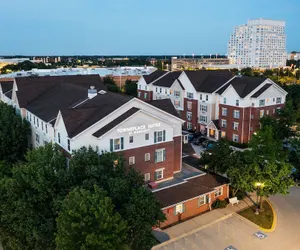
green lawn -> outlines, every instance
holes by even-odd
[[[255,206],[248,208],[238,213],[242,216],[256,224],[266,229],[270,229],[272,225],[273,221],[273,213],[271,208],[268,203],[269,202],[264,201],[263,204],[264,212],[262,212],[258,215],[255,214]]]

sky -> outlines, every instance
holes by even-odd
[[[75,0],[0,0],[0,21],[1,25],[0,42],[0,55],[122,55],[126,56],[133,55],[157,55],[226,54],[228,41],[234,26],[245,24],[247,20],[259,18],[285,20],[287,35],[287,51],[300,50],[300,34],[299,30],[300,18],[300,0],[190,0]]]

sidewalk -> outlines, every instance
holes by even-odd
[[[245,208],[253,205],[253,202],[247,197],[246,197],[237,204],[233,205],[233,207],[230,203],[226,208],[222,209],[216,209],[198,216],[194,218],[181,223],[166,229],[162,231],[166,233],[170,236],[170,239],[173,239],[201,228],[201,227],[205,227],[218,221],[226,219],[231,216],[235,213]],[[254,201],[254,195],[251,195],[251,197]]]

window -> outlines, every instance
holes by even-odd
[[[68,146],[68,151],[70,151],[70,139],[67,140]]]
[[[239,142],[239,136],[237,134],[233,134],[233,141],[235,142]]]
[[[45,139],[44,141],[44,145],[47,145],[48,143]]]
[[[275,114],[275,111],[277,110],[273,109],[273,114]]]
[[[162,88],[160,88],[160,93],[162,93]]]
[[[237,122],[233,122],[233,130],[238,131],[238,129],[239,123]]]
[[[167,89],[165,89],[165,94],[167,94]]]
[[[187,120],[190,121],[192,120],[192,112],[187,112],[186,116],[187,114]]]
[[[96,152],[99,152],[99,146],[96,146]]]
[[[34,115],[34,126],[36,124],[36,120]]]
[[[192,102],[187,102],[187,110],[190,110],[191,112],[192,108]]]
[[[156,93],[158,93],[158,88],[156,86]]]
[[[225,96],[223,99],[223,103],[226,104],[227,102],[227,100]]]
[[[150,161],[150,153],[146,153],[145,156],[145,161]]]
[[[111,152],[120,150],[124,149],[124,137],[120,137],[122,138],[110,139],[110,150]]]
[[[48,127],[46,123],[45,126],[46,133],[48,133]]]
[[[234,110],[233,115],[233,116],[235,119],[239,119],[240,117],[240,111],[238,110]]]
[[[131,156],[130,158],[129,156],[129,165],[134,165],[135,163],[135,156]]]
[[[206,204],[206,197],[204,194],[202,197],[201,195],[198,199],[198,207],[199,207]]]
[[[227,108],[222,108],[222,116],[227,116]]]
[[[166,131],[164,130],[162,131],[155,131],[154,134],[154,143],[161,142],[166,140]]]
[[[61,143],[60,133],[58,133],[58,143]]]
[[[41,125],[43,131],[44,129],[44,125],[42,120]]]
[[[184,204],[179,204],[175,206],[175,215],[176,215],[180,214],[184,212]]]
[[[36,133],[36,142],[39,143],[40,143],[40,139],[39,134]]]
[[[141,92],[138,92],[138,97],[141,97]]]
[[[141,85],[138,85],[138,89],[141,89]]]
[[[215,197],[218,197],[222,195],[223,188],[221,187],[216,189],[215,190]]]
[[[275,98],[273,98],[273,102],[275,102]]]
[[[148,133],[146,134],[145,135],[145,140],[149,140],[149,133]]]
[[[145,90],[147,91],[147,86],[145,86]]]
[[[189,99],[193,99],[193,93],[187,92],[187,98]]]
[[[282,98],[281,97],[277,97],[276,100],[276,104],[281,104],[282,100]]]
[[[222,119],[221,122],[221,124],[222,128],[226,128],[227,126],[227,121]]]
[[[264,110],[260,110],[260,117],[261,119],[264,115]]]
[[[200,116],[200,122],[204,122],[207,123],[207,116]]]
[[[187,123],[187,129],[190,130],[192,129],[192,123],[188,122]]]
[[[144,99],[147,99],[148,93],[144,93]]]
[[[166,150],[164,149],[159,149],[155,151],[155,163],[161,162],[165,161],[166,157]]]
[[[31,123],[32,120],[32,115],[30,113],[29,117]]]
[[[236,106],[239,106],[239,100],[236,100]]]
[[[200,105],[200,110],[204,112],[207,112],[207,106],[205,105]]]
[[[27,111],[26,115],[26,119],[29,120],[29,115]]]
[[[180,108],[180,101],[178,101],[174,100],[174,106],[178,108],[179,106]]]
[[[39,127],[39,119],[37,117],[37,127]]]
[[[164,179],[163,178],[164,169],[157,169],[159,170],[155,170],[155,178],[156,182],[158,180]]]
[[[180,91],[174,91],[174,96],[176,97],[180,97]]]
[[[266,115],[269,115],[269,110],[266,110]]]
[[[208,95],[206,95],[206,101],[208,101]]]
[[[129,139],[129,143],[133,143],[133,136],[130,136]]]
[[[226,132],[225,131],[221,131],[221,137],[224,138],[226,137]]]
[[[144,173],[144,180],[145,182],[149,182],[150,180],[150,173],[146,173],[145,175]]]
[[[200,100],[202,100],[202,94],[200,94]]]
[[[259,106],[262,107],[260,106],[265,106],[265,100],[263,99],[264,100],[259,100]]]

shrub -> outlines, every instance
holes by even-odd
[[[248,148],[248,144],[246,143],[240,143],[232,141],[229,141],[230,145],[235,147],[243,149]]]
[[[225,208],[227,206],[228,202],[226,200],[222,200],[216,199],[218,200],[214,201],[213,205],[212,203],[212,208],[214,209],[221,208]]]

